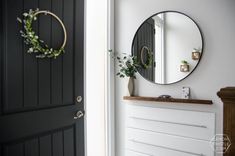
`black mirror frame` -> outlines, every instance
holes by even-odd
[[[203,55],[204,47],[204,39],[203,34],[199,26],[191,17],[184,13],[177,11],[169,10],[165,10],[167,11],[162,11],[154,14],[142,22],[142,24],[140,25],[135,33],[134,37],[132,41],[131,50],[131,54],[133,57],[134,42],[135,36],[136,38],[137,33],[142,26],[145,22],[146,21],[151,18],[159,14],[169,12],[178,13],[187,17],[193,21],[197,27],[200,33],[202,41],[201,54],[200,58],[199,59],[197,64],[196,65],[188,75],[181,79],[177,81],[170,83],[164,84],[158,83],[151,81],[143,76],[138,72],[143,78],[152,83],[160,85],[169,85],[177,83],[184,80],[185,79],[191,75],[195,70],[198,66],[200,62]]]

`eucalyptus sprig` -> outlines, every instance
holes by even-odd
[[[137,57],[136,56],[132,56],[125,53],[124,53],[117,55],[111,50],[108,51],[112,54],[112,57],[116,59],[118,62],[119,70],[116,75],[120,77],[121,78],[128,77],[132,77],[136,79],[135,73],[136,73],[138,68],[140,67],[140,63],[137,61]]]
[[[56,50],[52,48],[49,48],[47,44],[45,44],[43,40],[41,40],[37,34],[35,32],[32,27],[32,23],[37,20],[36,13],[39,12],[39,9],[34,10],[30,9],[28,13],[23,13],[23,17],[22,19],[18,17],[17,16],[17,21],[21,24],[23,25],[23,30],[19,30],[21,35],[24,39],[24,43],[29,46],[28,50],[26,51],[29,53],[36,53],[36,57],[39,58],[46,58],[44,57],[50,58],[54,57],[55,58],[64,52],[64,48],[60,48],[59,50]]]

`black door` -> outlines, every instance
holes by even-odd
[[[153,54],[153,60],[155,60],[155,31],[154,20],[151,18],[150,18],[141,25],[137,32],[133,42],[133,55],[136,56],[137,56],[138,61],[141,62],[141,48],[145,46],[149,48],[149,49]],[[143,77],[149,80],[154,82],[155,80],[155,62],[153,62],[150,67],[146,69],[144,68],[139,68],[138,71]],[[147,58],[147,55],[144,55],[143,57],[144,63]]]
[[[0,17],[0,90],[0,156],[84,156],[84,121],[83,117],[75,120],[73,115],[79,110],[84,111],[84,102],[75,99],[79,96],[83,97],[83,60],[84,22],[84,0],[1,0]],[[54,13],[61,18],[64,23],[67,30],[68,38],[64,54],[56,59],[38,59],[32,54],[26,54],[27,46],[24,45],[19,33],[21,27],[15,19],[31,8],[33,9],[48,10]],[[49,16],[39,15],[39,19],[34,24],[34,28],[41,38],[53,48],[59,47],[63,40],[63,32],[61,27],[56,20]]]

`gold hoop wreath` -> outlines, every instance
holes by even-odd
[[[151,67],[153,61],[153,57],[152,53],[148,47],[147,46],[143,46],[141,49],[140,56],[141,63],[144,69],[147,69]],[[144,53],[147,53],[147,59],[144,63]]]
[[[23,20],[22,20],[19,18],[17,18],[18,22],[22,24],[23,24],[23,30],[20,31],[21,35],[24,39],[24,43],[29,46],[28,53],[34,53],[36,54],[36,58],[55,58],[59,56],[60,54],[65,52],[65,50],[64,50],[67,40],[67,34],[66,29],[63,23],[59,17],[53,13],[49,11],[45,10],[41,10],[37,9],[35,11],[31,9],[30,9],[28,13],[23,13]],[[37,15],[40,15],[38,14],[50,15],[56,19],[60,24],[63,30],[64,36],[63,44],[61,46],[58,50],[51,48],[49,48],[47,44],[43,43],[45,42],[38,37],[32,27],[32,23],[37,20]]]

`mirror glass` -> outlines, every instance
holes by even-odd
[[[201,32],[197,24],[191,18],[184,14],[179,12],[171,11],[167,11],[165,12],[157,13],[144,21],[138,29],[134,37],[132,45],[132,55],[136,56],[138,61],[141,65],[138,71],[143,77],[150,81],[160,84],[169,84],[177,82],[185,78],[192,73],[197,66],[200,60],[202,55],[203,45],[203,40]]]

